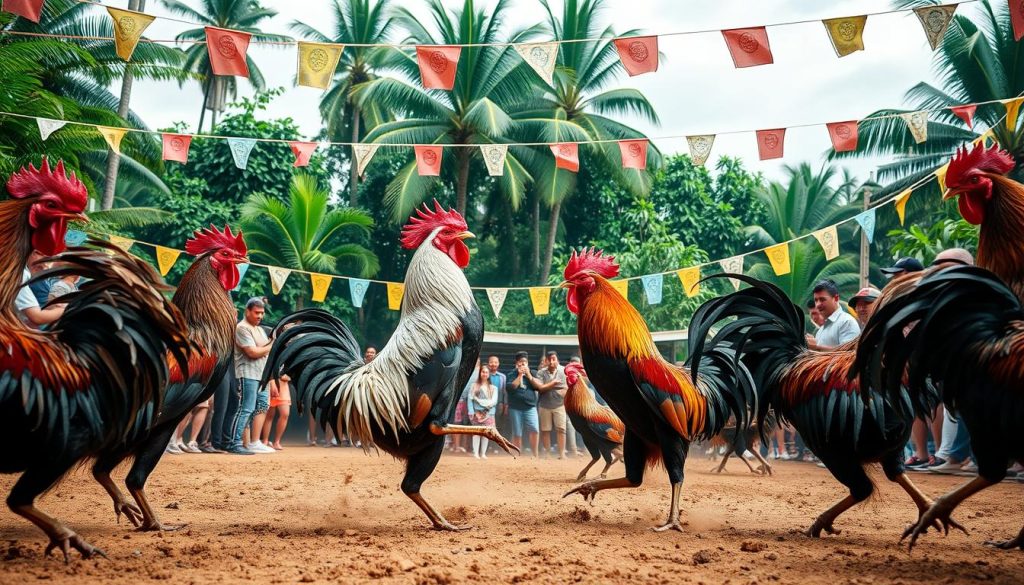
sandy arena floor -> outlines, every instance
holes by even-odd
[[[902,528],[916,515],[906,495],[878,473],[881,494],[836,522],[843,533],[816,541],[800,534],[818,512],[844,494],[825,470],[811,464],[779,463],[774,478],[753,476],[735,459],[722,477],[708,473],[712,462],[692,457],[684,489],[686,533],[653,534],[648,528],[664,517],[670,495],[665,474],[659,470],[638,490],[600,493],[593,508],[576,499],[560,499],[583,464],[581,460],[543,461],[492,456],[487,462],[446,456],[422,493],[453,521],[477,526],[473,531],[456,534],[431,532],[419,510],[398,491],[402,466],[387,456],[365,456],[356,449],[293,447],[281,453],[260,456],[196,455],[167,456],[151,479],[149,492],[165,522],[189,522],[183,532],[139,534],[115,522],[109,499],[86,471],[79,471],[42,500],[42,509],[62,519],[111,558],[82,561],[76,554],[70,565],[42,555],[45,543],[40,531],[4,509],[0,516],[0,583],[137,583],[166,580],[175,583],[354,583],[376,581],[416,584],[471,582],[508,583],[805,583],[840,584],[1024,583],[1024,551],[1004,552],[981,546],[985,539],[1015,536],[1024,521],[1024,484],[1005,482],[968,501],[956,516],[972,533],[925,537],[911,555],[896,544]],[[942,493],[965,478],[913,475],[928,494]],[[0,477],[5,494],[14,478]]]

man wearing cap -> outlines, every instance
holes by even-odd
[[[832,349],[857,338],[860,332],[860,328],[855,318],[840,307],[838,289],[836,284],[831,279],[825,279],[818,282],[813,289],[813,299],[816,307],[825,320],[814,336],[808,334],[806,337],[809,349],[822,351]]]
[[[874,305],[880,295],[880,291],[872,286],[869,286],[862,289],[853,297],[848,301],[848,306],[856,312],[858,324],[862,328],[865,326],[873,311]]]
[[[234,358],[237,386],[228,409],[237,404],[237,408],[231,420],[230,443],[227,449],[228,453],[249,455],[254,453],[242,446],[243,432],[251,423],[255,410],[259,383],[272,343],[260,325],[265,312],[265,305],[261,297],[252,297],[247,301],[244,318],[236,325]]]
[[[894,278],[905,274],[922,271],[924,270],[924,266],[918,259],[911,257],[901,257],[893,266],[881,269],[881,272],[885,274],[888,278]]]

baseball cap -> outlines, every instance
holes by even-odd
[[[849,299],[848,304],[851,308],[855,308],[857,303],[862,300],[874,302],[880,295],[880,291],[873,287],[864,287],[856,295]]]
[[[911,257],[902,257],[893,266],[881,269],[881,272],[890,275],[896,274],[902,272],[916,272],[924,270],[924,266],[918,259]]]

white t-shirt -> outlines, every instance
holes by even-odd
[[[39,304],[34,294],[29,287],[26,285],[19,289],[15,302],[16,309],[21,312],[34,307],[38,308]],[[26,267],[23,271],[22,284],[27,283],[31,276],[30,272]]]

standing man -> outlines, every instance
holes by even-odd
[[[533,376],[529,367],[529,355],[525,352],[517,352],[515,356],[515,369],[506,376],[507,381],[506,390],[511,427],[512,442],[521,450],[523,449],[523,436],[527,438],[534,458],[538,457],[539,427],[537,408],[538,400],[538,393],[536,389],[537,380]]]
[[[833,280],[825,279],[818,282],[813,289],[813,298],[816,308],[824,319],[824,323],[814,336],[807,334],[806,339],[810,349],[822,351],[832,349],[857,338],[860,332],[860,328],[855,318],[840,307],[838,289]]]
[[[541,440],[546,457],[550,452],[552,428],[557,432],[558,459],[563,459],[565,455],[566,433],[566,414],[564,406],[564,397],[567,391],[567,384],[564,369],[559,363],[557,352],[551,350],[546,354],[545,367],[539,369],[535,376],[539,383],[535,386],[539,394],[538,411],[540,422]]]
[[[866,325],[868,320],[873,312],[875,303],[880,295],[880,291],[873,287],[869,286],[862,289],[853,297],[848,301],[848,306],[856,312],[858,324],[861,329]]]
[[[902,257],[893,266],[881,269],[881,272],[891,279],[909,273],[918,272],[924,270],[924,267],[918,259],[911,257]]]
[[[231,422],[230,444],[227,449],[228,453],[249,455],[254,453],[243,447],[242,440],[243,431],[249,426],[255,410],[258,386],[272,344],[260,326],[265,310],[265,304],[260,297],[252,297],[247,302],[243,319],[236,325],[234,358],[235,364],[235,373],[237,380],[236,390],[232,399],[232,405],[237,405]]]

